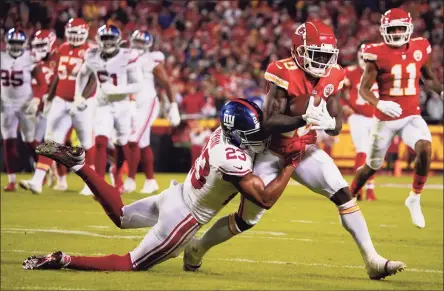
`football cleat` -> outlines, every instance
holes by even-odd
[[[68,188],[68,186],[66,182],[62,182],[57,180],[56,184],[53,188],[54,190],[61,191],[66,191]]]
[[[45,142],[37,146],[36,150],[35,150],[37,154],[47,157],[60,163],[64,165],[69,168],[80,165],[84,164],[85,160],[85,152],[83,148],[79,147],[75,147],[64,145],[51,141],[49,142]]]
[[[26,190],[30,190],[33,194],[40,194],[42,191],[42,185],[36,183],[31,180],[21,180],[19,183],[20,187]]]
[[[78,193],[85,196],[89,196],[93,195],[93,193],[90,189],[87,184],[85,184],[83,189]]]
[[[123,186],[123,189],[124,193],[131,193],[135,191],[136,189],[136,183],[134,179],[128,177],[125,182]]]
[[[15,192],[16,190],[16,183],[13,182],[9,182],[8,185],[3,188],[4,191],[7,192]]]
[[[71,260],[71,256],[67,255],[60,251],[55,252],[44,256],[31,256],[26,259],[23,263],[23,268],[27,270],[40,269],[60,269],[67,266]]]
[[[368,275],[370,279],[375,280],[379,280],[383,279],[388,276],[394,275],[398,272],[403,271],[406,267],[405,263],[399,261],[395,261],[387,260],[380,256],[376,257],[378,258],[369,259],[366,263],[365,267]]]
[[[420,200],[420,194],[415,194],[414,192],[410,192],[410,194],[405,201],[405,206],[409,209],[411,216],[411,217],[413,224],[419,228],[424,228],[425,226],[425,219],[421,209]]]
[[[194,238],[192,238],[188,245],[186,247],[184,251],[183,263],[183,267],[184,271],[196,272],[201,266],[202,264],[202,257],[198,254],[198,250],[195,245],[198,239]]]
[[[159,187],[155,179],[147,179],[144,184],[143,188],[141,189],[140,193],[145,194],[151,194],[159,190]]]

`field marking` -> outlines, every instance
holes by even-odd
[[[384,183],[382,184],[376,184],[376,187],[395,188],[405,188],[409,189],[413,186],[411,184],[399,183]],[[444,188],[444,186],[441,184],[426,184],[424,187],[424,189],[430,189],[439,190],[443,190]],[[293,180],[290,180],[288,184],[289,186],[304,187],[303,185]]]
[[[75,288],[71,288],[57,287],[53,287],[41,286],[35,285],[33,286],[28,286],[16,287],[9,289],[8,287],[8,290],[86,290],[84,291],[93,290],[98,290],[96,289]]]
[[[38,229],[16,228],[4,228],[0,230],[2,231],[1,232],[7,231],[5,232],[12,232],[17,231],[15,232],[20,233],[24,231],[28,233],[33,233],[37,232],[50,233],[68,234],[79,235],[97,237],[104,238],[117,239],[115,238],[130,239],[142,238],[145,236],[141,236],[115,235],[104,235],[87,231],[72,230],[54,229]]]
[[[329,268],[337,268],[360,269],[365,269],[364,266],[358,265],[327,264],[323,263],[312,263],[292,261],[279,261],[261,260],[257,260],[245,258],[218,258],[206,257],[205,260],[228,261],[232,262],[251,263],[269,264],[280,265],[294,265],[311,266]],[[421,273],[431,273],[444,274],[443,270],[435,269],[427,269],[409,268],[407,267],[404,271],[410,272]],[[6,249],[1,252],[21,253],[38,254],[46,254],[50,252],[32,250],[34,251],[27,251],[19,249]],[[86,254],[84,253],[64,252],[71,255],[92,256],[103,256],[106,254],[98,253],[92,253]],[[179,256],[175,259],[183,259],[183,256]]]

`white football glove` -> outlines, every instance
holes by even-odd
[[[315,100],[313,96],[310,96],[308,105],[306,111],[306,112],[302,117],[306,122],[307,120],[307,118],[319,112],[321,112],[322,108],[321,104],[317,106],[314,105],[314,100]],[[323,102],[325,103],[324,99],[323,101],[322,99],[321,103]]]
[[[45,118],[48,116],[50,108],[51,108],[52,102],[53,101],[48,101],[48,94],[45,94],[43,97],[43,101],[44,105],[43,107],[43,111],[42,113]]]
[[[389,101],[379,100],[376,106],[377,109],[386,115],[393,118],[396,118],[402,115],[402,109],[398,103],[391,101]]]
[[[181,120],[180,114],[178,108],[178,104],[175,102],[174,102],[170,104],[168,110],[167,108],[168,113],[167,114],[167,118],[174,128],[180,124]]]
[[[36,115],[40,102],[41,101],[37,98],[33,98],[27,102],[25,110],[25,114],[28,115]]]
[[[311,124],[311,129],[316,130],[334,130],[336,127],[336,122],[335,118],[331,117],[328,111],[326,102],[321,102],[320,106],[321,110],[313,111],[305,114],[306,116],[306,120],[308,124]]]
[[[85,98],[79,95],[78,95],[74,97],[74,100],[71,105],[71,110],[70,108],[69,112],[71,115],[77,112],[79,112],[84,111],[87,107],[88,106]]]

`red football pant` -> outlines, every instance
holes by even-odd
[[[144,147],[146,148],[141,149],[141,158],[143,165],[144,172],[146,177],[146,179],[153,179],[154,177],[154,156],[152,150],[150,146]]]
[[[10,138],[12,139],[7,139],[3,140],[4,150],[3,149],[3,154],[6,170],[8,174],[12,174],[16,173],[17,169],[16,164],[17,166],[17,162],[19,159],[19,157],[17,149],[17,139],[15,138]]]
[[[66,268],[70,269],[87,270],[110,271],[129,271],[133,270],[131,259],[129,253],[125,254],[127,255],[121,256],[115,255],[111,255],[100,257],[76,256],[71,256],[71,261]]]
[[[128,177],[134,179],[135,179],[136,174],[137,172],[137,168],[140,161],[141,155],[141,151],[137,143],[135,142],[131,142],[129,143],[131,159],[130,157],[131,163],[128,163],[128,168],[129,166],[128,173]]]

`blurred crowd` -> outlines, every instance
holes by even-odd
[[[381,13],[391,8],[400,6],[409,11],[414,19],[414,36],[423,36],[431,41],[433,49],[433,68],[438,77],[443,81],[443,51],[441,45],[443,41],[443,29],[442,24],[444,8],[441,0],[394,1],[384,0],[334,0],[330,1],[262,0],[217,1],[213,0],[189,1],[138,1],[134,0],[94,1],[86,0],[75,1],[47,0],[22,3],[14,1],[2,1],[0,5],[0,27],[5,30],[18,25],[25,29],[28,35],[41,28],[54,28],[60,41],[64,38],[64,26],[70,17],[83,17],[90,25],[90,40],[94,41],[96,29],[106,22],[120,27],[126,40],[135,29],[148,29],[155,37],[154,50],[160,50],[166,54],[166,67],[175,84],[183,113],[191,115],[215,116],[217,110],[231,97],[247,97],[263,96],[265,89],[263,74],[269,62],[289,56],[291,37],[296,27],[304,21],[318,19],[334,27],[339,42],[340,54],[339,63],[344,66],[354,63],[356,59],[356,48],[361,41],[366,40],[373,42],[382,41],[379,31]],[[441,100],[429,92],[422,92],[421,102],[425,119],[431,122],[441,120],[443,112]]]

